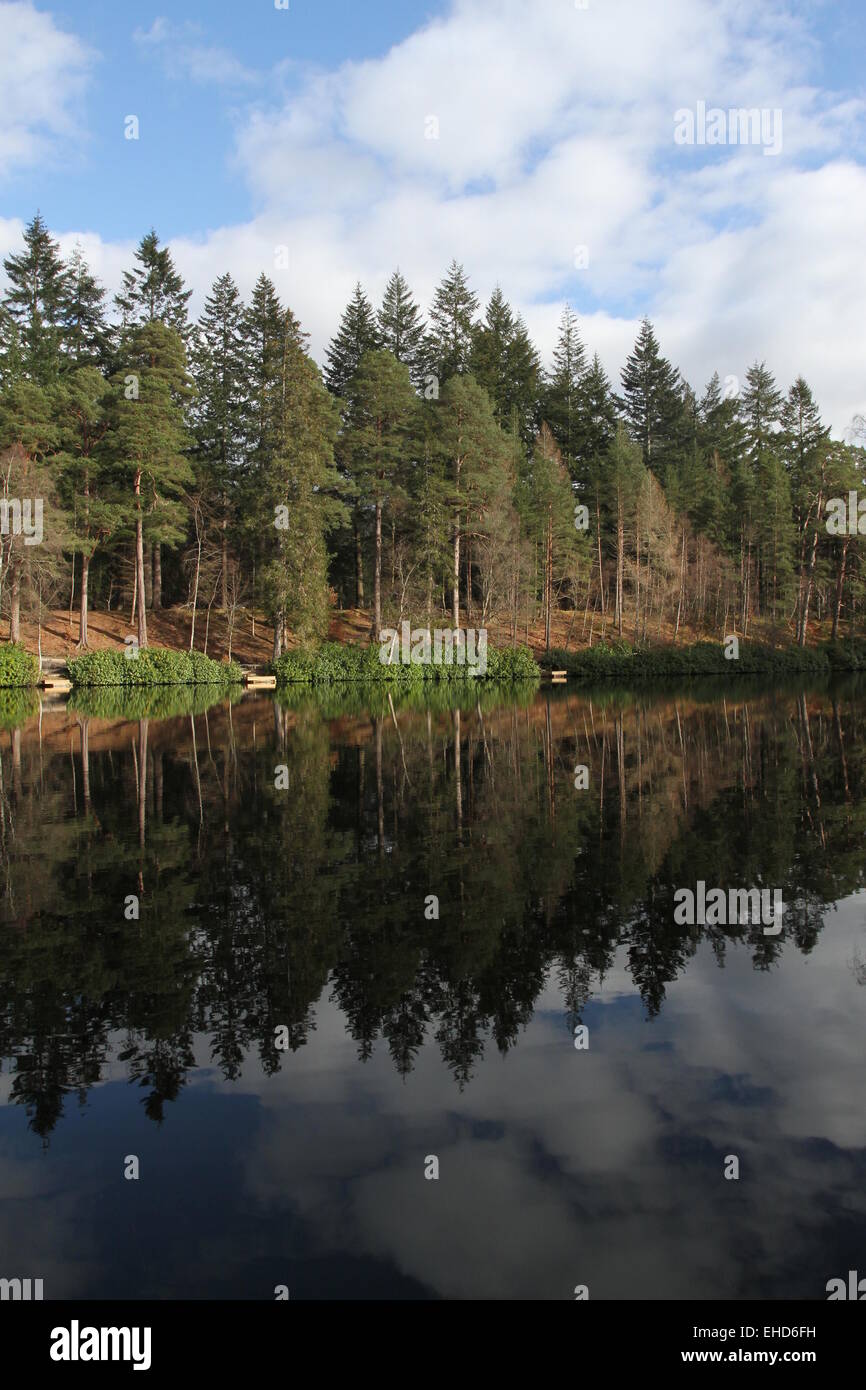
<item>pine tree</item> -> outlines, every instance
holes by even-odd
[[[803,377],[798,377],[790,389],[786,398],[779,411],[783,434],[783,448],[790,478],[795,507],[801,506],[800,493],[804,486],[808,486],[816,454],[828,434],[821,421],[819,408],[807,383]]]
[[[152,322],[161,322],[185,339],[189,332],[187,305],[193,291],[184,289],[184,282],[174,265],[170,250],[167,246],[160,247],[159,238],[152,228],[142,239],[135,253],[136,266],[122,275],[122,290],[115,298],[115,304],[122,316],[121,335],[137,326]]]
[[[819,410],[809,386],[802,377],[798,377],[779,407],[779,418],[782,428],[781,448],[789,485],[796,531],[798,640],[805,644],[808,603],[817,562],[822,516],[827,496],[826,464],[830,453],[829,432],[822,424]],[[847,545],[838,546],[840,571],[847,562]],[[838,594],[834,609],[834,628],[838,628],[838,616],[842,597]]]
[[[541,359],[537,349],[531,340],[522,317],[518,314],[515,320],[513,336],[509,346],[507,363],[508,385],[505,398],[509,427],[517,432],[525,445],[529,444],[538,430],[540,418],[540,385],[542,377]]]
[[[419,306],[412,296],[406,281],[398,269],[391,276],[387,284],[377,319],[380,346],[408,366],[412,379],[416,386],[420,385],[421,356],[425,327]]]
[[[228,532],[234,491],[242,468],[249,435],[250,413],[247,315],[238,290],[231,276],[227,272],[214,282],[193,336],[191,351],[191,370],[196,389],[192,423],[196,439],[196,466],[200,484],[216,501],[220,514],[220,574],[222,608],[226,609],[228,601]]]
[[[94,556],[123,525],[126,512],[123,497],[114,475],[114,461],[107,445],[110,390],[101,372],[94,365],[84,365],[65,373],[60,386],[57,413],[59,424],[59,449],[55,460],[61,471],[60,491],[69,515],[70,549],[82,558],[79,588],[79,647],[88,647],[89,583],[90,569]]]
[[[561,317],[558,339],[553,355],[553,366],[544,388],[542,399],[542,413],[560,450],[564,462],[572,478],[576,476],[578,444],[578,418],[581,381],[586,371],[586,353],[579,334],[577,317],[567,303]]]
[[[342,397],[349,381],[355,374],[365,353],[379,348],[381,344],[381,334],[374,311],[359,281],[341,319],[340,326],[326,351],[325,384],[334,395]]]
[[[102,368],[108,365],[109,333],[105,315],[105,290],[91,273],[83,255],[80,245],[76,245],[69,262],[66,289],[62,302],[61,311],[63,346],[69,364],[78,367],[90,364]]]
[[[4,305],[0,304],[0,395],[6,392],[25,377],[24,356],[19,326]]]
[[[754,363],[747,371],[745,388],[740,396],[740,416],[745,429],[746,449],[753,468],[758,469],[762,452],[777,445],[775,426],[779,424],[782,408],[782,398],[772,374],[763,363]]]
[[[319,370],[306,351],[307,335],[290,309],[282,307],[270,280],[262,274],[257,282],[245,318],[250,409],[250,422],[243,481],[237,496],[250,547],[256,560],[258,589],[274,624],[274,658],[281,654],[288,622],[296,636],[308,641],[325,636],[328,624],[328,536],[348,518],[341,496],[345,487],[334,466],[334,447],[339,421],[338,403],[323,384]]]
[[[697,409],[697,461],[693,476],[684,478],[685,507],[694,527],[712,541],[733,554],[739,542],[739,521],[732,508],[731,480],[740,475],[743,466],[745,443],[736,397],[723,395],[718,373],[714,373],[706,388]]]
[[[304,338],[296,319],[287,310],[280,367],[280,397],[279,448],[257,488],[257,511],[266,540],[263,585],[266,602],[274,618],[275,656],[279,655],[287,623],[300,641],[321,640],[328,632],[328,535],[347,520],[346,507],[339,497],[345,488],[334,466],[334,448],[339,422],[338,404],[324,386],[318,368],[302,348]]]
[[[603,532],[607,532],[609,520],[606,476],[610,452],[618,430],[617,402],[599,357],[595,354],[589,367],[581,378],[576,403],[573,478],[577,496],[593,517],[595,540],[594,547],[598,573],[598,586],[602,615],[606,614],[603,553]]]
[[[142,239],[135,253],[136,264],[132,271],[123,272],[121,293],[115,296],[115,304],[121,313],[121,322],[115,334],[117,359],[121,360],[128,355],[127,340],[137,327],[151,323],[162,323],[187,343],[191,332],[188,320],[188,302],[193,291],[184,289],[183,279],[177,271],[169,247],[160,247],[157,233],[152,229]],[[154,547],[148,558],[153,578],[152,589],[154,608],[160,608],[162,600],[161,545],[175,534],[174,524],[170,521],[165,529],[159,524],[153,525],[151,538]]]
[[[739,402],[745,450],[743,472],[735,481],[734,493],[743,517],[741,567],[743,578],[743,624],[744,632],[755,601],[768,600],[775,611],[778,600],[784,596],[784,582],[790,571],[790,549],[792,542],[790,526],[790,500],[781,460],[782,439],[778,429],[783,401],[772,374],[763,363],[755,363],[747,370],[746,383]],[[752,587],[753,562],[757,588]],[[783,523],[783,515],[787,509],[787,519]]]
[[[247,446],[247,459],[261,468],[279,447],[282,425],[282,363],[287,330],[293,330],[300,346],[300,327],[281,305],[274,286],[268,277],[261,273],[256,283],[244,320],[243,331],[245,339],[250,413]]]
[[[627,520],[641,492],[645,470],[639,446],[631,439],[624,426],[620,424],[609,447],[603,483],[607,496],[607,508],[613,519],[615,538],[615,584],[614,619],[619,635],[623,635],[624,607],[624,570]]]
[[[289,336],[302,349],[305,341],[296,320],[281,304],[272,281],[263,273],[258,277],[244,317],[243,332],[246,344],[246,364],[249,416],[244,460],[237,497],[239,524],[252,559],[257,592],[262,558],[270,548],[272,519],[261,522],[261,495],[272,463],[282,448],[284,409],[284,361]]]
[[[572,430],[572,452],[570,468],[571,475],[579,491],[585,490],[594,463],[606,454],[616,433],[617,421],[617,403],[609,380],[596,353],[590,365],[580,378],[573,409]]]
[[[469,371],[478,301],[476,295],[470,290],[466,273],[456,260],[452,260],[449,270],[436,290],[429,318],[429,329],[424,351],[426,374],[435,378],[439,392],[452,375]]]
[[[139,647],[147,647],[144,562],[144,534],[158,528],[163,539],[182,540],[183,510],[177,500],[194,476],[186,454],[191,441],[186,428],[184,408],[192,394],[183,341],[179,334],[159,321],[151,321],[129,331],[125,340],[122,365],[112,380],[113,391],[109,409],[110,433],[109,448],[117,470],[127,485],[127,515],[135,530],[135,562]]]
[[[532,450],[521,463],[518,496],[525,529],[544,557],[542,591],[542,605],[545,621],[545,647],[549,651],[551,643],[551,628],[555,589],[565,580],[576,581],[576,563],[579,555],[588,551],[586,533],[578,532],[574,525],[574,495],[570,476],[550,428],[545,422],[541,427]]]
[[[361,505],[372,505],[375,511],[373,635],[377,639],[381,628],[382,525],[383,514],[401,490],[401,473],[405,474],[409,457],[412,427],[417,405],[406,364],[399,362],[391,352],[376,350],[365,354],[357,371],[346,387],[347,406],[339,449],[340,458],[358,490]]]
[[[469,368],[473,376],[486,391],[493,405],[494,414],[501,427],[515,430],[526,443],[533,437],[540,365],[538,355],[530,340],[523,321],[514,316],[498,285],[493,292],[485,313],[485,321],[474,328]]]
[[[454,375],[446,383],[435,413],[437,431],[436,446],[447,478],[453,562],[451,566],[452,618],[455,629],[459,627],[459,590],[461,570],[461,548],[464,536],[472,532],[474,523],[494,491],[504,483],[503,470],[507,451],[487,394],[470,375]]]
[[[44,385],[22,377],[0,396],[0,454],[3,458],[0,491],[1,498],[47,498],[54,488],[55,474],[52,457],[56,452],[58,441],[57,416],[57,385]],[[42,545],[30,546],[23,532],[12,529],[0,536],[0,593],[9,589],[10,641],[20,641],[20,611],[22,590],[27,572],[33,568],[34,554],[42,549]],[[56,546],[60,534],[59,517],[43,517],[43,535],[48,527],[52,546]]]
[[[474,327],[470,359],[471,373],[487,393],[492,403],[499,424],[509,414],[506,399],[509,383],[509,363],[508,356],[515,329],[514,316],[500,289],[497,284],[492,293],[486,309],[484,321]]]
[[[56,378],[61,368],[61,348],[63,340],[63,312],[68,290],[68,272],[62,260],[58,244],[51,236],[38,211],[24,232],[25,251],[5,257],[3,264],[9,282],[2,306],[17,326],[22,372],[32,381],[47,385]]]
[[[650,320],[645,318],[641,324],[633,351],[628,357],[621,376],[624,395],[623,410],[632,436],[641,447],[644,463],[653,469],[664,485],[668,466],[672,461],[677,443],[677,430],[681,409],[679,374],[662,355]]]

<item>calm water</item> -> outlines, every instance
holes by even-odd
[[[864,1107],[866,690],[855,685],[775,691],[729,683],[723,695],[696,686],[652,692],[555,690],[434,708],[254,698],[174,713],[170,697],[124,709],[105,699],[31,716],[6,704],[0,744],[3,900],[0,935],[0,1277],[43,1277],[46,1298],[272,1298],[279,1283],[295,1298],[572,1298],[579,1283],[595,1298],[826,1297],[825,1284],[866,1259],[866,1121]],[[782,887],[785,928],[674,926],[674,891],[701,879],[713,887]],[[727,1155],[739,1157],[740,1180],[724,1179]],[[589,1049],[574,1048],[577,1026],[589,1026]],[[577,764],[588,767],[588,789],[574,788]],[[123,1177],[135,1155],[139,1179]]]

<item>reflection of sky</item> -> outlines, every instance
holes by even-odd
[[[866,900],[859,894],[828,911],[818,945],[809,957],[789,947],[771,972],[755,972],[746,948],[731,947],[722,971],[705,943],[669,991],[660,1017],[647,1023],[621,957],[582,1016],[590,1028],[590,1051],[574,1050],[555,981],[550,980],[531,1023],[505,1059],[491,1046],[461,1095],[432,1043],[404,1083],[382,1045],[363,1067],[336,1006],[323,999],[309,1044],[285,1059],[280,1075],[264,1080],[253,1057],[237,1083],[226,1083],[211,1070],[206,1045],[198,1051],[199,1070],[158,1128],[143,1116],[140,1090],[116,1079],[95,1088],[81,1114],[73,1096],[46,1152],[28,1131],[20,1107],[0,1110],[0,1275],[45,1278],[47,1296],[272,1296],[274,1283],[287,1283],[293,1295],[569,1298],[579,1282],[596,1298],[824,1297],[825,1282],[866,1260],[866,1125],[862,1102],[864,988],[858,986],[850,962],[866,945]],[[123,1157],[132,1152],[142,1160],[139,1183],[123,1181]],[[740,1182],[722,1177],[727,1154],[740,1156]],[[440,1180],[424,1180],[424,1159],[439,1156]]]

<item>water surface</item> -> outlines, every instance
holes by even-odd
[[[0,1277],[43,1277],[46,1298],[272,1298],[279,1283],[295,1298],[572,1298],[579,1283],[595,1298],[825,1298],[825,1284],[866,1259],[866,1124],[863,1101],[866,899],[863,876],[866,691],[857,685],[775,689],[735,683],[713,687],[464,693],[459,708],[351,694],[216,702],[184,692],[125,706],[104,695],[36,713],[4,707],[0,749],[3,900],[0,934]],[[756,927],[674,926],[674,891],[701,878],[709,885],[781,887],[786,907],[781,935]],[[729,1155],[739,1158],[739,1180],[724,1179]],[[580,1025],[589,1027],[589,1049],[573,1046]],[[139,1160],[138,1180],[123,1177],[131,1155]],[[588,788],[574,788],[578,766],[588,768]]]

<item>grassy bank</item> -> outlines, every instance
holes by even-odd
[[[381,663],[379,644],[367,646],[325,643],[317,649],[295,649],[283,654],[271,668],[280,687],[295,684],[318,685],[337,683],[380,684],[385,683],[403,686],[423,685],[428,682],[449,682],[484,681],[499,685],[538,680],[541,671],[527,648],[488,649],[486,670],[483,676],[470,665],[423,663],[402,664],[399,659],[389,664]]]
[[[681,647],[658,647],[636,648],[627,642],[597,643],[591,648],[577,651],[553,650],[542,657],[541,663],[544,670],[564,669],[570,677],[585,681],[614,678],[628,680],[675,676],[717,676],[825,674],[866,670],[866,639],[849,639],[803,648],[793,645],[779,648],[760,643],[740,642],[738,658],[727,659],[723,643],[703,642]]]
[[[180,652],[154,647],[140,650],[136,657],[130,658],[122,651],[92,651],[68,660],[67,664],[74,687],[122,687],[128,689],[163,686],[228,686],[241,683],[243,674],[237,663],[219,663],[198,652]]]

